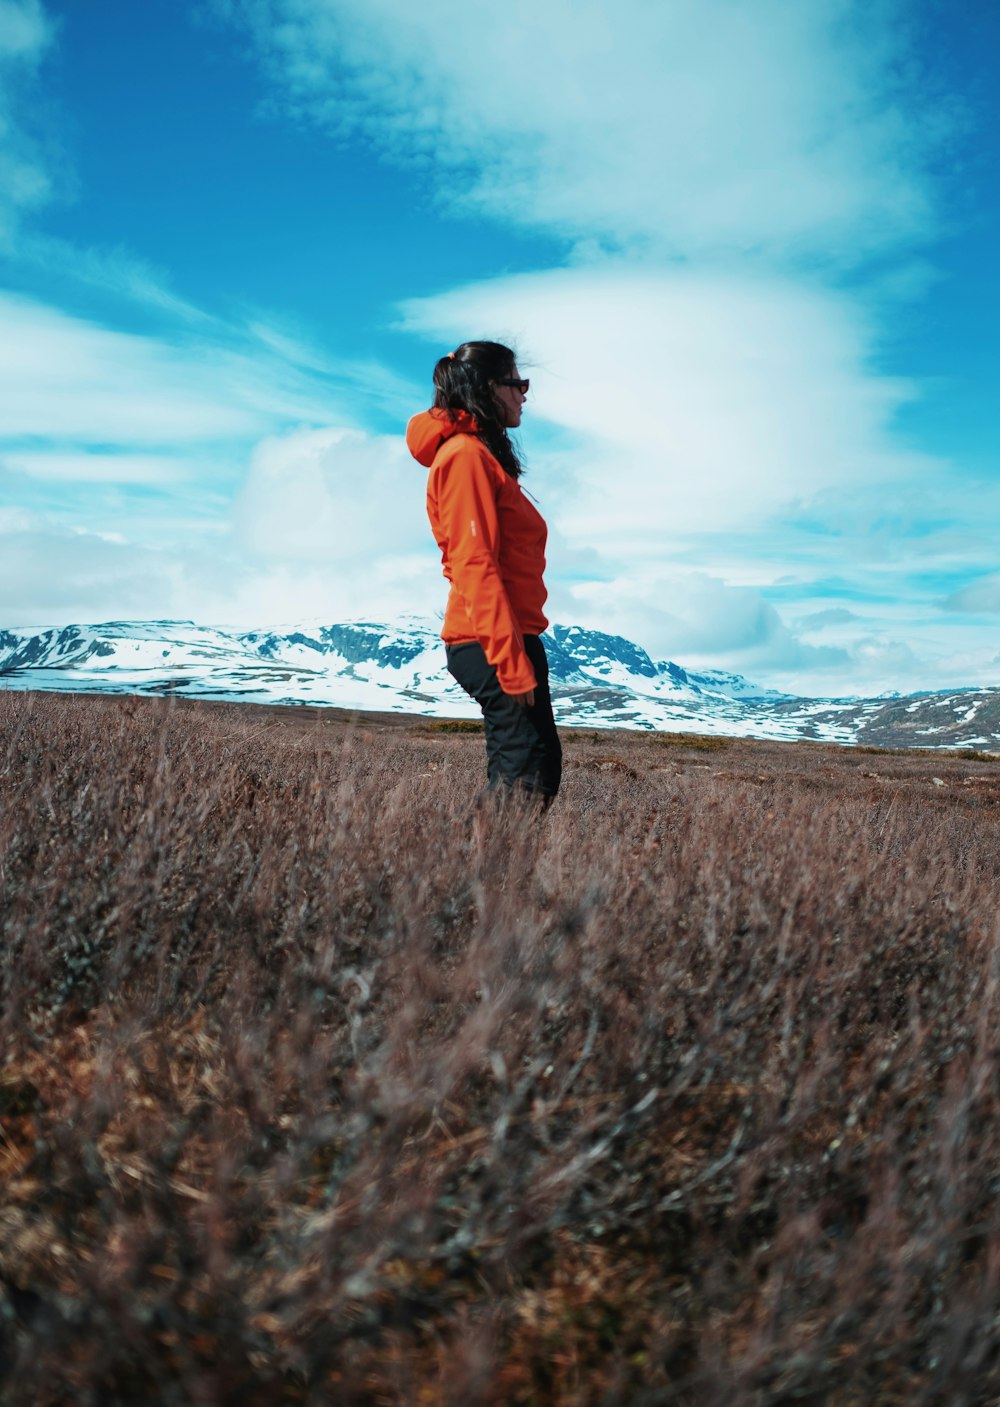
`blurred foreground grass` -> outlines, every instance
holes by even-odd
[[[565,791],[542,822],[514,808],[485,828],[470,818],[483,767],[481,737],[298,711],[0,693],[0,1371],[4,1403],[382,1403],[974,1404],[1000,1401],[997,864],[1000,775],[989,759],[711,741],[623,734],[568,734]]]

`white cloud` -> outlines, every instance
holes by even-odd
[[[21,507],[0,507],[0,535],[25,533],[30,531],[38,525],[38,515],[29,509]]]
[[[821,630],[827,627],[845,625],[858,619],[857,613],[844,608],[830,608],[807,615],[798,622],[799,628],[815,631]]]
[[[125,453],[111,454],[91,452],[54,452],[45,450],[32,452],[0,452],[0,462],[6,468],[33,478],[65,483],[113,483],[139,485],[157,485],[169,483],[181,483],[192,478],[197,466],[192,460],[165,455],[146,455]]]
[[[0,524],[0,592],[4,613],[0,627],[19,628],[59,625],[87,620],[156,617],[171,594],[171,581],[179,570],[170,555],[113,541],[107,535],[54,528],[37,520],[20,524],[9,520]]]
[[[236,628],[270,627],[318,621],[326,623],[355,619],[386,623],[410,613],[434,617],[442,615],[446,586],[424,555],[375,558],[361,571],[345,571],[336,564],[277,562],[256,563],[250,570],[247,563],[234,580],[217,583],[214,590],[201,586],[197,598],[200,620]]]
[[[671,658],[689,667],[715,666],[724,663],[756,676],[762,671],[773,677],[791,678],[843,669],[849,663],[849,652],[841,646],[813,645],[802,641],[786,626],[773,606],[755,588],[735,587],[705,572],[676,572],[665,566],[659,570],[646,568],[600,583],[576,583],[567,588],[557,587],[551,602],[556,620],[569,619],[638,641],[656,658]]]
[[[645,558],[668,553],[678,537],[694,532],[758,528],[791,505],[805,503],[824,491],[885,482],[928,472],[929,462],[894,446],[892,416],[913,391],[903,383],[874,371],[874,331],[860,306],[820,288],[778,276],[744,276],[722,271],[661,271],[606,265],[497,279],[405,305],[403,326],[447,345],[484,331],[512,336],[531,371],[534,391],[524,418],[540,417],[575,437],[575,455],[559,455],[555,491],[563,532],[613,555]]]
[[[992,574],[981,577],[947,596],[942,603],[944,610],[959,613],[1000,614],[1000,575]]]
[[[426,553],[387,553],[345,569],[344,561],[265,558],[247,551],[230,533],[214,539],[192,533],[187,542],[160,547],[123,539],[120,533],[53,526],[29,514],[0,510],[0,601],[4,602],[0,628],[32,628],[111,619],[188,619],[240,629],[317,621],[326,623],[355,618],[390,621],[406,613],[440,616],[447,588],[434,557]]]
[[[883,692],[1000,684],[1000,665],[990,633],[967,621],[957,625],[915,600],[861,604],[856,611],[829,609],[821,622],[786,622],[763,593],[751,587],[736,587],[706,572],[671,572],[668,568],[657,576],[643,575],[557,589],[554,595],[555,618],[604,629],[638,641],[656,658],[671,658],[689,668],[718,667],[735,669],[756,680],[790,692],[821,697],[853,695],[873,696]]]
[[[254,355],[206,339],[175,342],[111,329],[26,298],[0,292],[0,318],[5,334],[0,343],[0,435],[9,440],[27,436],[133,448],[251,437],[265,433],[278,420],[328,420],[337,403],[331,393],[277,359]]]
[[[856,642],[854,650],[855,657],[867,674],[898,679],[919,673],[919,662],[915,653],[907,642],[880,636],[865,636]]]
[[[151,455],[40,454],[27,456],[26,468],[40,487],[47,480],[62,492],[62,502],[50,499],[47,513],[16,506],[0,510],[0,626],[48,624],[110,618],[182,618],[246,627],[321,618],[328,621],[361,616],[389,620],[405,612],[439,613],[447,592],[424,510],[425,471],[411,459],[400,436],[376,436],[343,427],[295,430],[265,438],[248,451],[244,482],[233,498],[207,498],[191,472],[198,460]],[[144,506],[127,491],[138,486],[157,490]],[[8,455],[4,490],[10,492],[14,456]],[[168,493],[168,473],[173,476],[174,493]]]
[[[240,539],[251,552],[265,560],[327,563],[343,570],[354,569],[367,573],[372,562],[429,549],[430,535],[425,512],[425,471],[414,463],[400,436],[374,436],[340,427],[296,431],[264,440],[254,449],[246,479],[236,503],[235,518]]]
[[[924,170],[929,151],[948,129],[926,76],[909,64],[905,16],[899,5],[855,5],[846,0],[762,0],[736,5],[727,0],[619,0],[614,7],[567,0],[510,0],[501,6],[456,5],[450,0],[243,0],[224,9],[244,16],[290,107],[343,135],[365,134],[417,167],[452,202],[531,226],[688,256],[724,251],[784,258],[813,255],[844,262],[925,231],[932,216]]]
[[[332,426],[319,430],[300,430],[266,439],[254,449],[245,481],[234,505],[234,544],[254,566],[228,604],[219,600],[217,616],[254,624],[320,617],[330,620],[363,616],[385,621],[404,613],[436,614],[443,608],[447,590],[425,512],[425,471],[412,460],[400,436],[380,436]]]

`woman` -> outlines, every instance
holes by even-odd
[[[547,531],[544,520],[518,485],[523,468],[508,432],[519,425],[530,382],[520,378],[512,349],[493,342],[472,340],[440,359],[434,368],[434,407],[413,417],[407,428],[407,443],[416,460],[428,469],[427,511],[451,588],[442,631],[449,671],[482,708],[485,726],[489,791],[506,793],[515,788],[540,797],[546,806],[558,791],[561,773],[561,748],[553,717],[545,652],[539,636],[549,623],[541,610],[547,595],[542,579]]]

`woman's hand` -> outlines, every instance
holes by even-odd
[[[533,689],[524,693],[512,695],[513,700],[520,706],[529,708],[533,706],[535,701],[535,690]]]

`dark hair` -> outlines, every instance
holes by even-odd
[[[434,370],[434,408],[469,412],[475,419],[479,437],[509,475],[517,479],[524,471],[518,453],[509,436],[507,426],[501,421],[491,383],[512,376],[516,365],[516,353],[504,344],[488,341],[468,341],[438,361]]]

